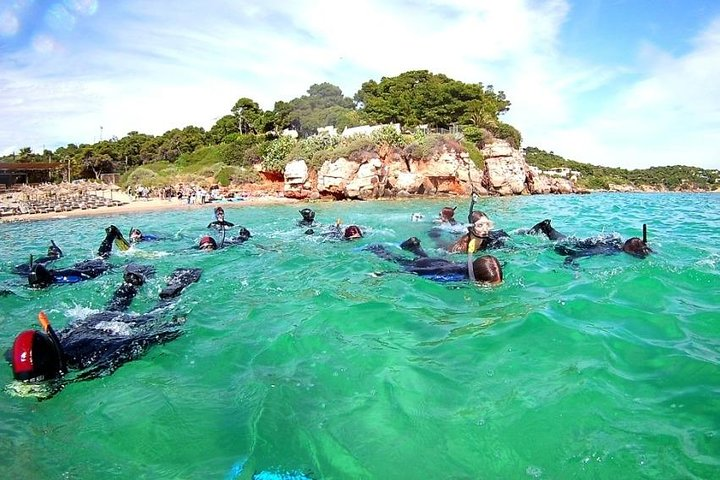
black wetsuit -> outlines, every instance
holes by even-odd
[[[544,234],[551,240],[558,242],[554,248],[557,253],[566,257],[564,264],[574,264],[575,260],[579,258],[597,255],[613,255],[624,252],[642,259],[653,251],[647,246],[645,241],[635,237],[623,242],[621,238],[615,235],[605,235],[579,240],[568,237],[553,228],[550,220],[546,219],[532,227],[527,234]]]
[[[470,278],[467,263],[457,263],[445,259],[419,256],[413,259],[393,254],[386,249],[383,245],[374,244],[363,248],[374,253],[381,258],[391,261],[400,265],[405,272],[416,274],[425,278],[440,282],[452,282],[465,281]]]
[[[551,220],[545,219],[532,227],[532,228],[525,232],[527,234],[534,235],[545,234],[549,239],[554,241],[563,240],[568,237],[554,229],[551,224]]]
[[[62,359],[62,369],[66,374],[46,382],[47,390],[39,397],[44,398],[52,397],[69,383],[109,375],[122,365],[140,357],[153,345],[165,343],[178,337],[183,333],[181,327],[182,321],[173,318],[168,320],[166,310],[185,287],[200,279],[201,269],[176,269],[172,274],[166,287],[161,291],[159,300],[155,307],[145,314],[137,315],[125,313],[144,282],[147,275],[154,273],[154,268],[150,267],[135,266],[135,270],[130,273],[131,264],[125,274],[125,281],[115,293],[106,310],[73,322],[55,335],[59,341]],[[78,371],[77,375],[70,375],[66,373],[74,370]]]
[[[48,269],[42,264],[34,264],[31,271],[28,274],[28,281],[31,287],[38,288],[43,288],[53,284],[61,284],[74,283],[85,280],[96,278],[112,267],[106,260],[111,254],[113,243],[117,240],[127,243],[117,227],[111,226],[106,229],[106,235],[101,244],[98,250],[98,258],[87,260],[77,263],[70,268],[62,269]]]
[[[115,299],[109,307],[113,308],[74,322],[58,333],[68,369],[83,370],[78,379],[88,379],[110,374],[123,364],[139,357],[152,345],[164,343],[179,337],[182,333],[180,322],[162,319],[161,311],[190,284],[199,280],[201,271],[197,269],[178,269],[173,272],[166,288],[161,292],[159,301],[155,307],[144,315],[130,315],[123,312],[130,304],[138,290],[137,286],[128,286],[127,282],[119,288],[126,290],[122,294],[122,301],[118,303]]]
[[[59,247],[51,239],[51,244],[48,249],[47,255],[36,259],[31,258],[31,262],[18,265],[13,268],[13,273],[24,276],[29,275],[34,265],[41,265],[45,267],[51,263],[61,258],[63,254]]]
[[[623,252],[623,242],[618,236],[603,236],[600,237],[574,241],[568,241],[556,245],[554,249],[557,253],[566,257],[564,262],[568,264],[572,263],[579,258],[597,255],[613,255]]]
[[[228,228],[234,227],[234,223],[228,222],[224,220],[216,220],[208,224],[207,228],[215,228],[215,229],[220,231],[230,229]]]

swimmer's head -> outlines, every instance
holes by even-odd
[[[653,251],[647,245],[647,244],[637,237],[632,237],[625,242],[623,246],[623,251],[639,258],[644,258]]]
[[[312,209],[306,208],[303,209],[299,211],[304,221],[309,222],[313,222],[315,217],[315,213]]]
[[[224,210],[223,208],[218,206],[214,210],[214,214],[217,220],[221,220],[224,219]]]
[[[349,240],[355,239],[364,237],[359,227],[355,225],[349,225],[344,231],[344,239]]]
[[[410,237],[401,243],[400,246],[403,250],[410,251],[414,250],[421,246],[421,244],[420,240],[416,237]]]
[[[43,332],[35,330],[27,330],[20,333],[15,339],[11,353],[11,360],[13,375],[16,380],[27,382],[38,382],[55,378],[61,375],[61,354],[59,346],[55,344],[51,337]]]
[[[28,276],[28,280],[30,287],[35,288],[44,288],[50,286],[54,281],[54,277],[50,271],[41,264],[36,264],[32,269]]]
[[[470,223],[475,223],[482,219],[487,219],[489,222],[489,218],[484,212],[480,211],[472,211],[469,218]]]
[[[200,250],[204,250],[209,251],[218,249],[217,248],[217,244],[213,237],[206,235],[201,238],[198,246]]]
[[[240,228],[239,226],[238,234],[235,238],[240,241],[243,242],[247,241],[251,236],[251,235],[250,231],[246,228],[241,226]]]
[[[129,237],[131,242],[137,242],[141,240],[142,238],[142,233],[139,229],[135,228],[131,229]]]
[[[476,281],[479,282],[491,284],[500,284],[503,280],[503,274],[501,265],[496,257],[490,255],[486,255],[480,257],[473,261],[473,273]]]
[[[440,219],[445,222],[448,222],[455,221],[454,217],[455,211],[457,207],[444,207],[440,212]]]
[[[494,224],[484,213],[480,212],[473,212],[473,214],[477,213],[480,215],[475,215],[475,220],[472,225],[468,229],[469,233],[474,236],[480,238],[488,236],[491,229],[493,228]]]
[[[60,248],[56,245],[54,241],[51,240],[51,244],[48,248],[47,253],[48,256],[54,258],[59,258],[63,256],[63,254]]]

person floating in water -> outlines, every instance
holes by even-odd
[[[129,239],[131,243],[137,243],[147,241],[153,241],[160,240],[159,236],[152,234],[146,234],[142,233],[140,229],[133,227],[129,233]]]
[[[504,247],[509,236],[504,230],[492,230],[494,224],[484,212],[478,211],[472,211],[469,218],[471,224],[468,228],[468,232],[462,236],[452,244],[444,248],[452,253],[467,253],[470,246],[472,246],[471,252],[482,250],[500,248]]]
[[[99,248],[97,254],[99,258],[92,259],[77,263],[73,267],[64,269],[49,269],[41,264],[34,264],[31,269],[28,275],[28,282],[31,287],[36,288],[44,288],[54,284],[60,284],[75,283],[81,281],[95,278],[107,271],[111,266],[107,260],[111,253],[114,244],[122,251],[129,249],[129,244],[116,226],[111,225],[105,229],[106,235]]]
[[[419,255],[412,259],[399,255],[391,253],[382,245],[375,244],[364,247],[381,258],[391,261],[400,265],[405,272],[415,274],[439,282],[453,282],[466,281],[471,279],[477,282],[489,284],[500,284],[503,280],[503,272],[500,263],[496,257],[489,255],[480,257],[471,262],[455,262],[441,258],[435,258]],[[417,252],[420,247],[419,241],[414,236],[401,244],[405,250]]]
[[[606,236],[594,237],[581,240],[574,240],[559,232],[553,228],[549,219],[545,219],[531,228],[527,233],[534,234],[544,234],[551,240],[559,242],[553,247],[557,253],[566,257],[565,264],[572,264],[579,258],[601,254],[606,256],[624,252],[638,258],[643,259],[654,251],[647,245],[647,226],[643,223],[643,238],[633,237],[623,242],[618,236]]]
[[[457,207],[445,207],[441,209],[437,222],[441,224],[447,224],[451,226],[457,225],[457,221],[454,217]]]
[[[314,219],[315,219],[315,213],[312,209],[308,208],[304,208],[301,210],[299,210],[300,215],[301,213],[302,219],[298,222],[298,226],[303,227],[311,227],[316,226]]]
[[[301,214],[302,218],[297,224],[299,227],[306,228],[304,233],[307,235],[311,235],[315,233],[313,227],[317,226],[314,220],[315,218],[315,213],[312,209],[308,208],[303,209],[298,212]]]
[[[26,330],[17,335],[11,349],[4,354],[12,369],[15,380],[27,384],[43,386],[35,393],[42,398],[49,398],[61,390],[68,383],[109,375],[125,363],[141,357],[151,346],[173,340],[182,334],[181,322],[176,319],[166,320],[167,309],[186,287],[200,279],[201,269],[178,268],[172,273],[165,288],[160,292],[157,304],[147,313],[140,315],[124,313],[129,306],[148,276],[154,273],[153,267],[130,265],[126,269],[123,283],[114,294],[106,310],[73,322],[61,331],[55,332],[44,312],[38,315],[43,330]]]
[[[356,225],[350,225],[344,229],[342,228],[339,219],[329,231],[322,234],[325,239],[333,241],[339,240],[346,241],[355,240],[364,237],[362,230]]]
[[[41,265],[45,267],[51,263],[59,259],[63,256],[62,250],[57,246],[52,239],[48,248],[46,256],[35,259],[31,256],[30,258],[30,262],[18,265],[13,268],[13,272],[19,275],[28,276],[32,270],[33,265]]]
[[[230,238],[225,238],[225,233],[223,230],[223,237],[219,244],[211,235],[206,235],[201,238],[198,244],[198,248],[201,250],[208,251],[216,250],[230,245],[238,245],[243,243],[253,236],[247,228],[240,226],[237,235]]]
[[[215,220],[208,224],[207,228],[214,228],[221,231],[226,230],[234,226],[234,224],[230,222],[225,221],[224,209],[219,206],[214,209]]]

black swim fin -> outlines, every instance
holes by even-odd
[[[198,268],[178,268],[172,273],[167,285],[160,293],[160,299],[167,299],[176,297],[189,285],[198,281],[200,278],[202,270]]]

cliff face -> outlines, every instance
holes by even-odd
[[[365,152],[324,162],[317,174],[317,179],[313,177],[304,160],[296,160],[289,163],[284,170],[284,196],[292,198],[310,198],[333,197],[337,199],[367,199],[416,195],[430,195],[447,194],[468,195],[472,190],[481,195],[509,195],[547,193],[571,193],[575,191],[573,183],[568,180],[536,175],[530,170],[521,151],[513,148],[505,141],[496,141],[481,150],[486,161],[483,170],[478,170],[466,152],[459,152],[448,145],[428,157],[418,158],[408,158],[399,150],[390,148],[382,149],[378,152]]]

